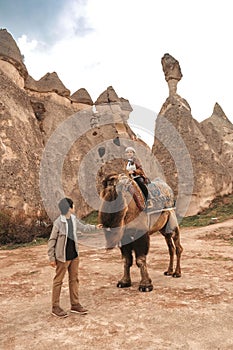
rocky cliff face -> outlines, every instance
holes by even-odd
[[[232,125],[226,117],[220,107],[216,105],[212,116],[201,124],[193,119],[189,104],[177,94],[177,83],[183,77],[178,61],[167,53],[162,59],[162,66],[169,89],[169,96],[163,105],[156,122],[154,143],[152,153],[144,142],[138,139],[127,123],[132,107],[127,99],[119,98],[112,86],[108,87],[95,102],[83,87],[71,95],[55,72],[46,74],[37,82],[28,73],[21,54],[12,36],[5,30],[0,30],[0,153],[1,157],[0,180],[0,210],[8,209],[13,214],[23,214],[27,218],[41,214],[44,210],[52,220],[58,215],[57,203],[64,196],[72,197],[76,205],[78,215],[82,217],[94,210],[98,210],[100,185],[104,175],[113,171],[124,172],[124,164],[122,158],[126,146],[134,146],[148,176],[152,179],[159,175],[164,177],[174,190],[178,198],[177,203],[178,213],[188,215],[195,214],[207,206],[214,197],[232,192],[232,156],[233,152]]]
[[[193,215],[198,213],[204,208],[208,207],[211,201],[217,196],[227,194],[232,192],[232,178],[233,126],[226,117],[220,107],[216,105],[212,117],[199,124],[191,115],[191,109],[187,101],[177,94],[177,83],[181,79],[182,75],[178,62],[167,53],[162,59],[162,64],[169,90],[169,96],[163,105],[156,120],[155,135],[155,139],[152,151],[160,162],[165,174],[166,180],[175,191],[178,197],[177,204],[177,210],[180,215]]]
[[[135,135],[126,122],[132,109],[127,99],[119,98],[112,87],[107,87],[94,104],[89,94],[83,87],[70,96],[70,92],[60,80],[56,73],[48,73],[37,82],[28,73],[21,54],[12,36],[5,30],[0,30],[0,116],[1,120],[0,143],[1,162],[0,181],[1,196],[0,201],[0,210],[9,209],[14,214],[23,214],[28,217],[40,214],[44,209],[52,220],[58,215],[57,203],[65,195],[73,198],[79,215],[83,216],[98,208],[100,183],[106,171],[123,171],[122,157],[125,147],[136,141]],[[150,165],[150,154],[148,146],[140,140],[138,149],[151,172],[155,168]]]
[[[216,103],[213,110],[212,116],[200,123],[200,128],[202,132],[205,136],[208,143],[219,158],[224,166],[228,171],[233,178],[233,125],[226,116],[222,109],[218,103]]]
[[[33,113],[30,100],[23,90],[16,85],[11,79],[0,70],[0,116],[1,122],[0,143],[1,165],[0,177],[1,197],[1,208],[11,208],[13,211],[29,213],[30,208],[39,208],[40,196],[38,184],[39,182],[39,172],[40,162],[43,146],[41,135],[38,123]]]

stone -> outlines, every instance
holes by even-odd
[[[128,100],[118,96],[111,85],[99,97],[94,104],[88,92],[82,87],[71,96],[69,91],[60,80],[56,72],[46,74],[37,82],[27,72],[22,56],[12,36],[5,30],[0,30],[0,110],[1,122],[0,145],[0,189],[1,193],[0,210],[10,210],[13,216],[24,214],[28,219],[49,206],[49,218],[55,218],[58,214],[57,202],[65,195],[74,199],[78,216],[83,217],[98,207],[99,193],[103,176],[110,172],[124,170],[123,154],[126,146],[136,147],[138,155],[149,178],[163,177],[178,198],[176,203],[178,214],[187,209],[186,215],[192,215],[207,207],[216,196],[227,194],[232,191],[233,127],[219,105],[215,105],[212,116],[199,124],[192,116],[188,102],[176,93],[176,85],[182,76],[178,61],[168,54],[164,55],[163,64],[166,80],[169,84],[169,96],[164,103],[156,121],[154,146],[152,150],[141,140],[136,138],[128,123],[128,119],[132,108]],[[187,174],[187,160],[191,165],[190,170]],[[46,202],[42,195],[46,193]],[[181,174],[182,181],[178,182]]]
[[[166,53],[162,58],[161,60],[163,71],[165,75],[165,79],[168,83],[169,91],[169,95],[171,96],[175,94],[176,94],[177,88],[177,83],[181,80],[182,76],[182,74],[180,66],[178,61],[173,57],[170,54]]]
[[[71,95],[71,100],[75,102],[81,103],[92,106],[93,104],[92,98],[91,97],[85,88],[81,88]]]
[[[101,94],[100,95],[95,102],[96,107],[98,105],[112,103],[119,102],[119,98],[116,93],[112,86],[110,86]]]
[[[102,165],[104,161],[108,162],[108,168],[114,170],[113,156],[116,152],[121,156],[125,147],[125,140],[131,140],[134,134],[127,124],[130,107],[129,102],[125,99],[120,100],[112,87],[107,88],[102,100],[104,107],[98,105],[99,110],[94,111],[92,99],[85,89],[79,89],[71,96],[69,91],[60,80],[56,72],[45,74],[38,82],[26,72],[21,76],[24,67],[21,54],[12,37],[5,31],[0,31],[0,38],[6,38],[0,41],[0,106],[1,124],[0,145],[1,163],[0,172],[0,210],[8,210],[14,215],[25,215],[25,221],[38,213],[42,213],[49,208],[47,213],[53,220],[59,213],[57,206],[58,201],[65,195],[73,198],[77,209],[77,216],[82,217],[87,215],[93,210],[92,203],[92,190],[93,186],[100,190]],[[103,152],[98,150],[109,139],[109,144],[105,147]],[[88,155],[85,168],[81,166]],[[95,209],[98,204],[98,196],[95,200]],[[21,69],[19,74],[17,69]],[[86,197],[90,198],[89,202]]]
[[[32,77],[28,77],[25,82],[25,89],[36,91],[44,93],[50,92],[54,92],[61,96],[68,97],[70,96],[70,90],[67,89],[61,81],[58,76],[56,72],[52,72],[54,73],[46,73],[39,81],[35,81]]]
[[[28,74],[27,69],[23,62],[23,58],[17,45],[11,34],[5,29],[0,29],[0,60],[6,61],[12,64],[19,71],[20,75],[24,78],[26,78]]]
[[[206,119],[200,123],[200,128],[202,132],[205,136],[209,145],[211,145],[211,147],[231,176],[233,183],[233,125],[227,117],[221,107],[218,103],[216,103],[213,110],[211,117]]]
[[[178,215],[183,216],[195,215],[209,206],[213,199],[220,195],[221,196],[232,192],[232,162],[233,126],[226,117],[219,105],[215,105],[213,116],[199,124],[192,116],[190,107],[187,101],[177,94],[170,91],[169,95],[162,107],[157,117],[155,129],[155,137],[152,152],[155,155],[163,169],[166,181],[174,191],[177,198],[177,211]],[[174,80],[178,82],[182,76],[178,62],[169,55],[165,54],[162,60],[166,81]],[[225,148],[225,152],[221,151]]]

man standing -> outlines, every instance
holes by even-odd
[[[69,198],[63,198],[58,204],[61,214],[54,222],[51,234],[48,243],[48,253],[50,264],[53,267],[57,269],[53,280],[52,299],[52,315],[62,318],[69,316],[60,306],[60,295],[64,277],[67,270],[68,270],[70,300],[71,306],[71,312],[75,313],[86,314],[88,310],[83,307],[79,302],[79,295],[78,291],[79,285],[78,275],[79,259],[77,233],[77,231],[86,232],[90,232],[101,228],[103,225],[97,225],[83,224],[74,214],[74,206],[73,201]]]

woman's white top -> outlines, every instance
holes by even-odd
[[[126,169],[128,171],[135,171],[136,170],[136,166],[134,162],[133,161],[129,159],[127,164]]]

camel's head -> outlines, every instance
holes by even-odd
[[[101,194],[102,201],[100,210],[99,211],[99,222],[103,225],[104,229],[107,246],[108,249],[112,248],[118,244],[123,237],[124,229],[124,220],[127,210],[127,204],[124,196],[123,189],[124,183],[120,180],[122,175],[116,174],[110,174],[104,179],[103,184],[104,188]]]
[[[108,187],[112,187],[116,186],[118,179],[119,174],[113,173],[108,175],[107,175],[103,181],[102,182],[103,187],[104,189]]]
[[[127,175],[123,174],[122,174],[113,173],[107,176],[106,176],[102,183],[103,187],[103,191],[101,193],[101,197],[106,199],[105,200],[111,201],[116,198],[118,194],[123,192],[123,191],[127,190],[132,181]],[[109,199],[107,194],[111,194],[111,198]]]

